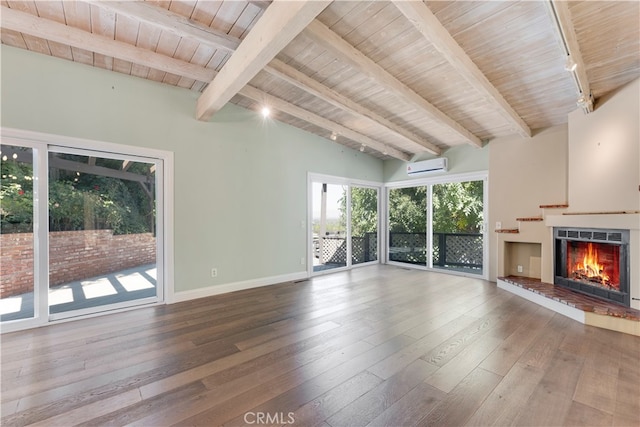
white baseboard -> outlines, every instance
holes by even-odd
[[[171,304],[206,297],[232,292],[242,290],[272,285],[280,283],[308,279],[308,272],[300,272],[276,276],[267,277],[232,283],[210,286],[193,290],[178,292],[167,296],[167,303]]]
[[[498,288],[502,289],[517,295],[537,304],[577,321],[581,323],[585,324],[585,312],[558,301],[554,300],[499,279],[498,278],[497,283]]]

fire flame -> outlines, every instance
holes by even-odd
[[[582,262],[578,262],[575,266],[575,272],[590,278],[597,278],[605,286],[610,279],[609,277],[604,271],[604,265],[598,264],[598,254],[592,243],[588,243],[586,252]]]

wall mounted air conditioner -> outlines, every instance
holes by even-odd
[[[407,164],[407,174],[411,176],[414,175],[428,174],[442,172],[446,172],[448,167],[447,158],[436,158],[433,159],[422,161]]]

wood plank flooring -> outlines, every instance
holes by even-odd
[[[481,280],[387,266],[371,266],[318,277],[302,282],[281,284],[186,302],[71,322],[1,336],[1,426],[58,426],[285,425],[334,427],[351,426],[418,426],[507,425],[540,426],[581,425],[640,426],[640,338],[581,324],[497,288],[495,284]]]

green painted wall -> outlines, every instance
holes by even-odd
[[[306,229],[300,226],[307,217],[307,173],[311,172],[379,182],[383,182],[383,161],[273,120],[265,121],[258,114],[229,104],[209,122],[199,122],[194,117],[198,93],[9,47],[2,45],[1,50],[1,125],[8,127],[172,151],[175,155],[175,290],[180,291],[305,271],[299,259],[306,254]],[[210,278],[211,267],[218,267],[218,278]]]

